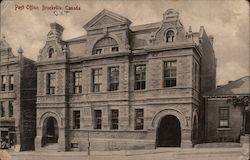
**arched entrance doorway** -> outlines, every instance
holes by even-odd
[[[245,134],[250,134],[250,111],[247,111],[246,114],[246,119],[245,124],[246,122],[245,127]]]
[[[157,131],[157,136],[156,143],[157,147],[180,147],[181,145],[181,131],[180,122],[178,118],[172,115],[167,115],[162,118],[159,124]]]
[[[44,144],[53,143],[57,143],[58,141],[58,126],[57,121],[54,117],[50,117],[46,119],[44,123],[43,130]]]

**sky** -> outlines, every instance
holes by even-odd
[[[21,46],[24,51],[24,56],[36,60],[40,49],[45,45],[46,37],[50,29],[49,24],[55,21],[64,27],[63,38],[65,40],[87,34],[83,26],[96,15],[104,9],[107,9],[128,18],[132,21],[132,26],[156,22],[162,21],[163,14],[166,10],[172,8],[176,10],[180,13],[180,19],[186,30],[192,25],[192,32],[198,32],[201,25],[204,26],[208,35],[213,35],[215,39],[214,42],[214,48],[217,61],[217,85],[225,84],[229,81],[238,79],[245,76],[249,75],[250,71],[249,42],[249,3],[245,0],[126,0],[74,0],[21,0],[17,1],[11,0],[4,0],[1,4],[1,24],[0,33],[1,37],[5,36],[6,41],[10,44],[15,55],[17,55],[17,49]],[[66,5],[73,7],[80,8],[80,10],[70,10],[69,12],[61,11],[42,10],[42,6],[54,6],[56,5],[62,7],[64,10]],[[36,10],[37,6],[40,9]]]

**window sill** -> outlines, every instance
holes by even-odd
[[[83,93],[71,93],[72,97],[73,96],[83,95]]]
[[[232,129],[228,127],[229,128],[223,128],[219,127],[221,128],[217,128],[217,131],[230,131]]]
[[[13,117],[0,117],[0,122],[15,122],[15,118]]]
[[[145,92],[149,90],[146,89],[141,89],[135,90],[134,88],[134,92]]]
[[[14,93],[16,91],[14,90],[4,90],[6,91],[0,90],[0,93],[8,93],[6,92]]]
[[[176,86],[171,86],[167,87],[163,86],[164,89],[173,88],[179,88]]]
[[[106,92],[120,92],[119,89],[117,90],[109,90]]]

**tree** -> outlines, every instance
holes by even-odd
[[[233,96],[232,98],[232,102],[235,107],[238,106],[242,108],[243,122],[243,129],[241,134],[245,134],[245,130],[246,118],[246,112],[249,108],[250,106],[249,102],[250,104],[250,96]]]

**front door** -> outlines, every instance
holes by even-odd
[[[180,123],[177,117],[176,117],[172,115],[168,115],[164,117],[163,117],[159,125],[157,132],[157,137],[156,144],[157,142],[157,147],[180,147],[181,143],[181,130]]]
[[[45,133],[46,143],[57,143],[58,141],[58,127],[56,119],[52,117],[51,117],[47,120],[46,129],[45,127],[46,131]]]

